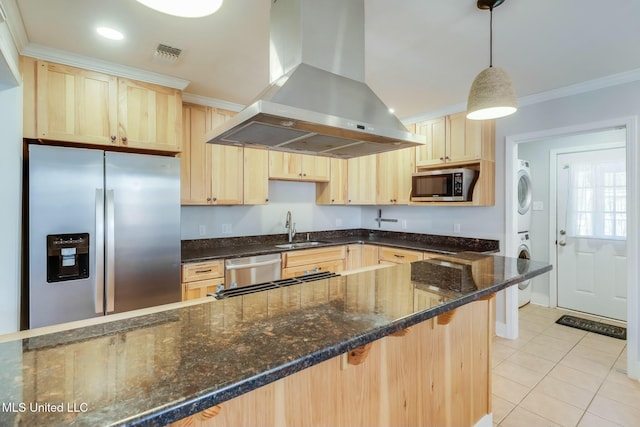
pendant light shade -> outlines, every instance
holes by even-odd
[[[516,95],[510,77],[502,68],[496,67],[489,67],[479,73],[472,84],[468,98],[467,109],[467,118],[474,120],[483,120],[503,117],[514,113],[517,109]]]
[[[504,2],[504,0],[478,0],[477,5],[479,9],[490,9],[490,66],[478,74],[473,82],[469,93],[467,107],[467,118],[473,120],[483,120],[499,118],[512,114],[517,110],[517,104],[515,91],[510,76],[501,68],[492,66],[493,39],[492,30],[492,16],[493,8],[498,6]]]

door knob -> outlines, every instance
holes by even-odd
[[[560,241],[558,244],[563,247],[566,246],[566,242]]]
[[[559,234],[563,236],[566,235],[566,231],[565,230],[561,230],[560,229]]]

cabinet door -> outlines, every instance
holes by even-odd
[[[376,205],[376,155],[370,155],[348,159],[348,204],[358,205]]]
[[[352,245],[347,245],[346,249],[345,270],[348,271],[360,268],[362,267],[362,250],[363,244],[350,244]]]
[[[411,147],[406,149],[398,150],[393,152],[396,160],[396,190],[394,196],[395,204],[409,205],[412,186],[412,175],[415,170],[415,151]]]
[[[330,158],[321,156],[304,155],[300,155],[301,171],[301,179],[306,181],[323,182],[328,182],[330,179]]]
[[[362,247],[362,267],[367,267],[377,265],[379,262],[379,247],[375,245],[364,244]]]
[[[300,154],[275,151],[269,151],[269,179],[290,180],[301,180],[301,164],[302,158]]]
[[[134,148],[157,150],[172,152],[180,151],[181,147],[182,105],[182,98],[180,90],[119,78],[118,83],[118,106],[119,134],[122,145]]]
[[[321,205],[342,205],[347,203],[347,160],[344,159],[330,158],[330,178],[329,182],[321,182],[316,185],[316,204]]]
[[[117,78],[108,75],[38,60],[36,75],[36,98],[37,134],[39,138],[54,140],[104,145],[117,145]]]
[[[377,204],[408,204],[410,199],[412,174],[415,169],[415,150],[411,148],[377,154]]]
[[[243,147],[212,144],[208,144],[210,151],[211,167],[209,168],[211,188],[211,203],[221,205],[234,205],[243,203],[243,194],[244,186],[243,182],[244,170],[244,160]]]
[[[181,171],[183,182],[181,183],[182,193],[181,199],[183,204],[208,204],[210,197],[209,171],[210,169],[209,146],[205,142],[205,133],[206,113],[204,107],[194,106],[187,106],[183,108],[183,150],[181,153]]]
[[[243,184],[244,188],[243,192],[245,205],[259,205],[268,203],[269,179],[268,173],[269,167],[269,151],[265,149],[257,149],[244,147],[244,169],[243,173],[244,177]]]
[[[426,166],[442,164],[445,160],[446,130],[445,117],[440,118],[418,123],[416,126],[416,133],[422,135],[426,135],[426,144],[422,146],[416,147],[416,166]]]
[[[448,143],[447,162],[462,162],[481,159],[482,150],[482,121],[466,119],[466,112],[455,114],[447,117],[447,135]]]
[[[182,301],[197,299],[207,297],[207,294],[217,292],[218,286],[224,284],[224,280],[221,276],[220,278],[205,280],[197,281],[195,282],[183,283],[183,288]]]

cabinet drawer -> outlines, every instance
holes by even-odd
[[[209,261],[193,263],[186,263],[182,265],[182,282],[189,282],[210,279],[224,276],[224,264],[223,260],[217,260],[215,261]]]
[[[303,275],[324,272],[342,272],[344,269],[344,260],[335,260],[304,265],[285,268],[282,271],[282,278],[286,278],[295,277]]]
[[[285,252],[282,252],[283,268],[306,265],[319,263],[332,260],[344,260],[346,256],[345,246],[340,246],[338,247],[327,247]]]
[[[380,262],[384,261],[396,263],[408,263],[416,261],[423,260],[423,253],[421,252],[403,249],[394,248],[386,247],[379,247],[379,260]]]

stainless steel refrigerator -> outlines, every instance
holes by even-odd
[[[30,328],[95,317],[173,302],[181,300],[180,271],[180,159],[170,157],[113,152],[90,149],[45,146],[32,144],[29,148],[29,312]]]

